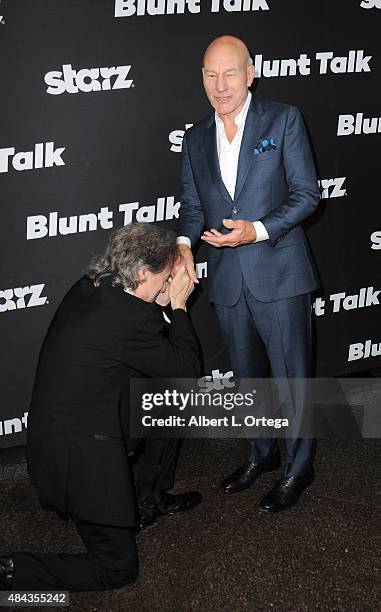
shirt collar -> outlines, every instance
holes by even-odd
[[[248,91],[248,94],[244,105],[240,112],[235,118],[235,124],[239,127],[244,124],[248,112],[252,97],[252,95],[250,91]],[[215,112],[215,117],[216,125],[219,126],[223,125],[223,122],[217,112]]]

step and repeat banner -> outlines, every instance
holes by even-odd
[[[337,376],[381,365],[381,218],[379,196],[381,131],[380,67],[381,0],[153,0],[3,0],[0,5],[0,103],[1,261],[0,298],[1,355],[0,447],[24,444],[29,402],[39,348],[51,319],[66,290],[77,280],[93,255],[103,249],[111,230],[133,221],[158,222],[174,227],[179,213],[181,188],[179,178],[183,135],[188,128],[211,111],[202,87],[201,64],[204,50],[213,38],[222,34],[233,34],[247,42],[256,65],[255,96],[296,105],[303,113],[310,135],[319,176],[322,200],[317,213],[305,224],[322,282],[313,304],[316,339],[316,376]],[[207,300],[206,245],[201,245],[196,254],[200,284],[190,312],[203,348],[206,376],[217,379],[231,370],[213,311]]]

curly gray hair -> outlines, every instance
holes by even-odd
[[[125,288],[135,290],[140,283],[138,274],[140,269],[146,268],[153,273],[158,273],[164,270],[168,265],[172,265],[178,255],[175,232],[152,224],[142,223],[132,223],[118,230],[111,235],[105,250],[102,254],[93,258],[86,272],[89,277],[93,279],[95,286],[99,286],[101,279],[110,276],[114,285],[121,285]]]

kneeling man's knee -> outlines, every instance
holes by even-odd
[[[115,570],[115,569],[104,568],[101,570],[103,587],[105,589],[116,589],[121,588],[136,581],[137,577],[138,579],[139,569],[138,564],[132,565],[128,568]]]

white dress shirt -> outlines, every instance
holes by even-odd
[[[235,123],[237,126],[237,130],[231,144],[226,135],[223,121],[215,111],[216,135],[216,140],[218,157],[222,179],[232,199],[234,199],[239,157],[245,123],[252,96],[249,91],[243,108],[235,118]],[[269,238],[266,228],[261,221],[254,221],[253,224],[256,230],[257,237],[255,243]],[[178,244],[186,244],[191,248],[191,243],[189,238],[184,236],[180,236],[176,239]]]

